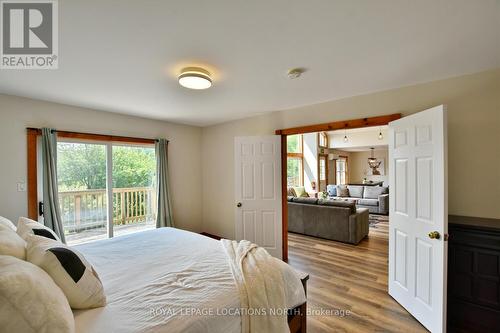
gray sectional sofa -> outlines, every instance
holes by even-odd
[[[370,213],[385,214],[389,214],[389,188],[382,186],[371,186],[349,185],[328,185],[327,190],[329,199],[333,199],[344,200],[348,202],[353,202],[357,208],[367,208]],[[341,193],[341,189],[347,187],[348,192],[348,196],[339,196]]]
[[[356,208],[355,203],[338,200],[334,200],[298,197],[288,197],[288,231],[338,241],[357,244],[368,235],[369,229],[369,214],[368,209],[362,208]]]

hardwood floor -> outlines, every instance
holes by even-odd
[[[388,268],[388,222],[380,222],[370,229],[369,236],[356,246],[297,234],[289,233],[289,264],[298,269],[311,274],[308,283],[308,309],[307,328],[309,333],[320,332],[426,332],[428,331],[394,300],[387,294]],[[330,314],[318,313],[321,309],[330,310]],[[345,315],[335,312],[335,310],[344,310]]]

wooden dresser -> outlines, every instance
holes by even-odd
[[[500,332],[500,220],[457,216],[449,216],[448,286],[448,332],[473,332],[478,333],[485,332]]]

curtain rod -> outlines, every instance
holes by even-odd
[[[56,133],[60,137],[71,138],[84,139],[106,141],[124,142],[137,143],[141,143],[152,144],[159,141],[158,139],[141,138],[133,137],[120,136],[99,134],[91,133],[73,132],[69,131],[59,131],[54,129],[51,131]],[[28,127],[27,130],[35,132],[37,135],[41,135],[41,128],[34,128]],[[167,140],[167,144],[171,141]]]

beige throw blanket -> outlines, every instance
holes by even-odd
[[[295,271],[288,265],[282,261],[271,256],[265,249],[245,240],[239,242],[223,239],[221,242],[228,256],[233,275],[240,294],[241,306],[242,333],[289,332],[286,309],[293,308],[304,303],[306,299],[302,284]]]

